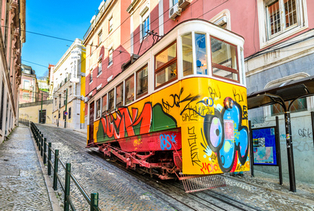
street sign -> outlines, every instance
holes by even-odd
[[[68,115],[68,112],[64,112],[64,115]]]

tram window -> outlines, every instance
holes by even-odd
[[[193,74],[193,63],[192,40],[192,33],[188,33],[190,34],[183,35],[182,38],[182,43],[183,67],[183,76],[185,76]]]
[[[177,61],[176,52],[176,42],[175,42],[155,56],[155,87],[159,87],[167,83],[176,79],[177,77],[177,69],[176,65]]]
[[[108,94],[109,98],[108,107],[109,112],[110,112],[114,110],[114,89],[112,89]]]
[[[107,111],[107,94],[105,94],[102,98],[102,110],[103,116]]]
[[[99,98],[96,102],[96,120],[98,117],[99,119],[101,114],[100,107],[100,100]]]
[[[125,104],[128,104],[134,101],[134,75],[131,76],[127,79],[125,81]]]
[[[197,74],[203,74],[207,75],[207,58],[206,43],[205,34],[201,34],[195,33],[195,46],[196,60]]]
[[[119,106],[123,106],[123,83],[119,84],[116,88],[116,108],[121,107]]]
[[[141,97],[147,93],[148,91],[148,68],[146,65],[145,67],[138,71],[136,75],[136,97],[137,99]]]
[[[211,37],[211,47],[212,59],[213,75],[237,81],[239,80],[238,76],[237,53],[237,47],[233,45],[218,39]]]

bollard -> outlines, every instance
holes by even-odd
[[[51,142],[49,142],[48,145],[48,174],[50,177],[51,173]]]
[[[97,193],[91,193],[91,200],[90,207],[90,211],[97,211],[98,209],[99,194]]]
[[[43,158],[43,144],[44,138],[42,133],[41,142],[41,144],[40,149],[41,155]]]
[[[43,163],[46,164],[46,160],[47,156],[46,157],[47,148],[46,143],[47,145],[46,140],[46,138],[44,138],[44,142],[43,146],[44,150],[43,155]]]
[[[56,190],[57,190],[57,180],[58,166],[58,162],[59,150],[56,149],[55,151],[55,155],[54,168],[54,172],[53,185],[53,189]]]
[[[70,179],[71,169],[71,165],[70,163],[66,163],[66,167],[65,182],[65,187],[64,204],[64,211],[69,211],[69,206],[70,204],[68,198],[69,200],[70,194]]]

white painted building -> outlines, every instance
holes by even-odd
[[[74,42],[68,49],[56,65],[53,70],[53,116],[53,123],[60,127],[63,127],[77,129],[81,129],[85,127],[84,120],[84,109],[85,105],[83,100],[84,100],[85,90],[85,48],[82,44],[82,40],[76,38]]]

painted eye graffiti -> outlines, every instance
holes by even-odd
[[[239,162],[243,165],[247,159],[248,151],[248,132],[247,127],[241,125],[242,119],[242,111],[240,105],[229,97],[224,100],[224,107],[220,113],[216,108],[214,115],[206,115],[204,123],[204,134],[207,142],[209,146],[213,152],[217,153],[218,162],[222,171],[225,172],[229,172],[236,167],[237,162],[236,158],[239,158]]]

